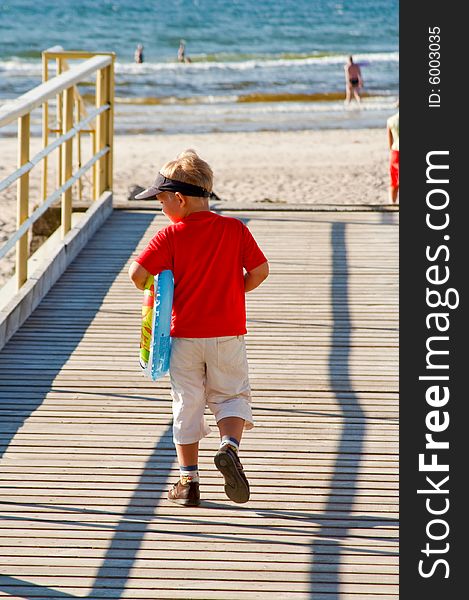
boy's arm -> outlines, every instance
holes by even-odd
[[[150,273],[146,269],[137,262],[133,261],[129,269],[129,275],[130,279],[137,288],[143,291],[145,287],[145,283]]]
[[[388,145],[389,149],[392,149],[393,141],[393,137],[392,132],[389,126],[387,126],[387,133]]]
[[[245,291],[246,293],[253,290],[259,286],[267,277],[269,273],[269,266],[267,261],[257,267],[253,269],[249,272],[246,272],[244,276],[245,284]]]

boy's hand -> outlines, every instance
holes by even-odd
[[[135,261],[130,265],[129,271],[129,275],[130,279],[133,283],[137,289],[144,290],[146,281],[150,274],[145,268]]]
[[[250,271],[246,273],[244,277],[245,283],[245,291],[246,293],[253,290],[259,286],[267,277],[269,273],[269,266],[267,261]]]

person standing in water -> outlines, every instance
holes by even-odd
[[[185,40],[181,39],[178,51],[178,60],[179,62],[190,63],[191,61],[189,57],[185,55]]]
[[[349,56],[347,64],[344,67],[345,74],[346,92],[345,104],[349,104],[351,100],[352,93],[358,104],[360,102],[359,89],[363,87],[363,81],[360,66],[353,62],[353,57]]]
[[[138,44],[134,55],[135,62],[140,64],[143,63],[143,46],[142,44]]]

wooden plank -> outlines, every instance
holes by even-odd
[[[256,427],[243,438],[242,459],[252,487],[252,499],[247,505],[233,506],[224,496],[222,479],[212,464],[217,442],[215,434],[202,441],[200,455],[202,506],[185,510],[166,501],[166,489],[179,476],[170,429],[171,415],[168,379],[152,382],[144,380],[137,365],[140,294],[129,286],[126,272],[131,260],[165,219],[131,211],[117,213],[91,241],[0,355],[0,489],[3,501],[0,525],[0,563],[7,576],[2,582],[0,596],[54,599],[62,593],[75,597],[166,598],[264,598],[276,592],[283,598],[398,598],[398,496],[397,391],[398,333],[397,226],[374,213],[241,213],[270,259],[271,276],[259,290],[248,296],[248,347]],[[30,369],[24,370],[25,354]]]
[[[31,547],[13,547],[13,544],[18,544],[19,538],[8,540],[11,546],[8,551],[8,556],[0,557],[1,564],[37,564],[48,557],[57,564],[70,564],[69,559],[76,558],[76,550],[72,548],[52,547],[40,547],[41,540],[37,539],[38,547],[35,553]],[[253,551],[250,544],[247,552],[240,546],[235,552],[225,548],[220,548],[218,543],[203,545],[204,557],[201,566],[211,565],[212,561],[231,560],[243,562],[269,563],[273,560],[271,554],[276,553],[280,550],[280,545],[270,546],[267,550],[265,545],[257,545],[257,552]],[[365,553],[359,554],[352,553],[348,554],[344,552],[340,560],[347,565],[357,565],[368,568],[380,567],[389,572],[390,568],[398,564],[398,556],[374,556],[373,565],[369,565],[369,558]],[[161,549],[139,550],[138,558],[143,561],[163,560],[172,561],[180,561],[179,551],[181,547],[173,543],[169,548]],[[289,548],[289,552],[284,552],[274,567],[278,564],[291,563],[302,565],[309,565],[309,560],[293,548]],[[318,553],[315,559],[315,564],[335,565],[338,558],[336,554],[328,554],[324,548],[324,553]],[[86,558],[90,563],[96,559],[102,559],[105,548],[104,544],[87,549]],[[127,561],[126,548],[123,547],[115,552],[116,560]],[[199,549],[198,543],[188,543],[188,552]]]

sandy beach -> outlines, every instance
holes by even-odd
[[[222,200],[241,202],[258,202],[268,199],[275,202],[286,202],[312,204],[387,204],[387,153],[385,132],[374,129],[364,130],[342,130],[283,132],[227,133],[192,135],[150,136],[126,136],[116,139],[115,166],[115,189],[117,197],[121,197],[131,184],[146,185],[152,183],[160,166],[186,148],[192,147],[213,167],[215,178],[214,190]]]
[[[388,180],[387,165],[388,156],[385,131],[377,129],[353,129],[286,132],[233,133],[115,136],[114,189],[116,199],[126,199],[131,185],[147,186],[152,183],[160,166],[186,148],[193,148],[212,165],[215,176],[214,190],[221,199],[232,202],[275,202],[303,204],[357,205],[364,204],[377,205],[388,204],[387,191]],[[15,230],[16,210],[16,185],[0,194],[0,245]],[[14,171],[16,162],[16,138],[0,139],[0,180]],[[41,168],[37,166],[31,174],[30,211],[38,204]],[[14,252],[0,261],[0,285],[13,273],[14,257]],[[33,137],[31,145],[31,157],[41,149],[41,140]]]

